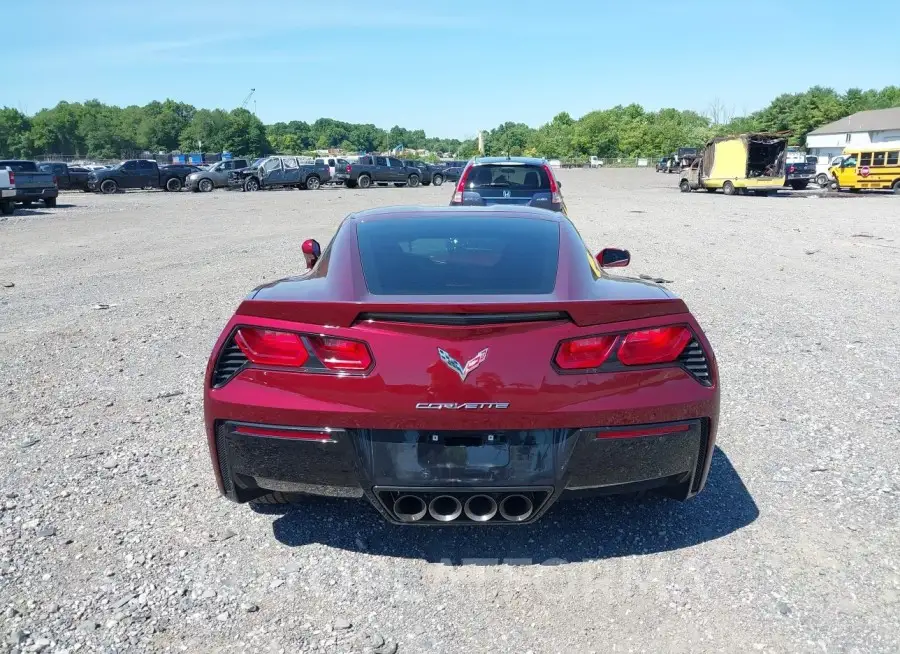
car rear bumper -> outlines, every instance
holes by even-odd
[[[704,417],[660,423],[568,429],[467,431],[415,430],[284,428],[248,421],[208,419],[209,446],[220,489],[232,501],[247,502],[272,491],[368,499],[388,521],[405,524],[445,524],[429,512],[415,520],[394,511],[398,499],[411,496],[411,504],[426,506],[440,496],[449,506],[458,501],[461,513],[446,524],[524,524],[539,519],[559,497],[589,493],[614,493],[658,486],[675,499],[687,499],[701,490],[708,474],[714,442],[715,419]],[[488,497],[478,501],[499,506],[511,498],[530,509],[508,519],[500,510],[483,522],[470,518],[462,509],[473,496]]]
[[[20,202],[41,200],[47,198],[54,198],[58,197],[59,190],[55,187],[39,187],[37,188],[25,188],[3,189],[0,193],[0,200],[11,202]]]

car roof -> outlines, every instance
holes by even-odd
[[[485,164],[504,163],[518,164],[541,165],[545,164],[546,160],[542,158],[530,157],[523,157],[477,157],[472,161],[473,165]]]
[[[539,208],[523,206],[511,207],[500,205],[488,205],[490,206],[443,207],[421,206],[392,206],[375,208],[364,210],[350,214],[347,219],[368,222],[372,221],[387,220],[404,217],[415,218],[428,218],[439,219],[457,216],[465,216],[469,217],[478,216],[495,218],[524,219],[542,220],[560,223],[566,220],[561,213]]]

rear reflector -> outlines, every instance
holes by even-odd
[[[372,359],[367,346],[361,342],[328,337],[310,336],[309,340],[315,354],[326,368],[335,371],[360,371],[367,370],[371,365]]]
[[[312,441],[329,442],[334,440],[332,432],[326,429],[294,429],[271,427],[239,425],[234,427],[234,433],[243,435]]]
[[[671,326],[630,332],[624,337],[617,354],[620,362],[626,365],[643,365],[674,362],[692,339],[692,333],[684,326]]]
[[[674,424],[676,425],[627,428],[599,431],[595,433],[595,439],[624,438],[634,438],[646,436],[655,436],[676,433],[680,433],[688,431],[692,427],[688,424]]]
[[[601,366],[609,356],[617,340],[617,335],[606,335],[563,341],[560,345],[555,358],[556,365],[563,370],[593,369]]]
[[[303,366],[308,359],[309,355],[300,337],[295,333],[255,328],[242,327],[235,333],[235,340],[238,346],[251,363],[262,365],[297,367]]]

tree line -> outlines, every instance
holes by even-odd
[[[140,106],[118,107],[93,100],[82,103],[61,102],[30,117],[11,107],[0,108],[0,156],[28,158],[51,154],[101,158],[137,156],[142,152],[232,152],[236,154],[256,156],[272,153],[301,154],[317,149],[340,148],[348,152],[384,150],[400,146],[468,157],[477,153],[477,141],[428,137],[424,131],[393,126],[389,131],[370,124],[354,124],[323,117],[312,123],[293,121],[265,125],[248,109],[201,109],[169,99]],[[656,156],[670,153],[681,147],[698,147],[714,136],[752,131],[790,131],[792,144],[802,145],[808,131],[861,110],[900,107],[900,86],[889,86],[879,90],[850,89],[842,94],[830,88],[814,87],[801,93],[779,95],[765,108],[745,116],[735,116],[717,101],[704,112],[668,108],[649,112],[637,104],[593,111],[575,120],[565,111],[538,128],[509,121],[484,133],[485,154],[559,158]]]

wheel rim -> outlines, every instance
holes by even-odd
[[[690,190],[690,188],[689,183],[685,180],[684,179],[681,183],[681,188],[683,192],[686,192]]]
[[[173,178],[168,181],[166,185],[169,191],[175,191],[179,190],[180,186],[180,182],[176,179]]]
[[[101,183],[101,191],[106,193],[110,193],[114,192],[115,188],[115,183],[108,180]]]
[[[414,175],[409,178],[408,182],[411,187],[415,187],[418,186],[419,180],[420,179],[416,176]]]
[[[252,180],[247,182],[247,190],[251,191],[255,191],[259,188],[258,187],[257,183]]]
[[[727,195],[732,195],[734,192],[734,187],[730,182],[726,182],[723,186],[723,192]]]
[[[200,190],[204,192],[208,192],[212,190],[212,182],[207,179],[203,179],[200,183]]]
[[[438,175],[436,175],[433,180],[433,184],[437,186],[439,186],[442,184],[443,180],[442,176]]]
[[[368,177],[364,176],[359,178],[358,183],[361,188],[367,188],[370,184],[370,180]]]
[[[318,189],[319,185],[319,182],[318,178],[312,177],[307,180],[307,187],[312,190]]]

